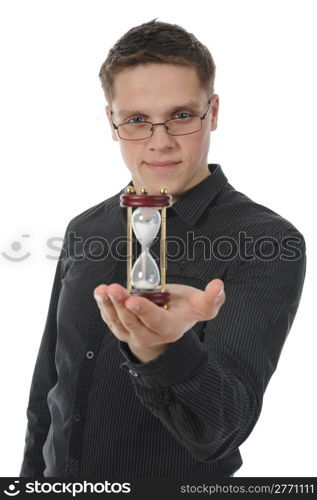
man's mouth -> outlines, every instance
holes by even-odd
[[[150,162],[144,162],[146,166],[155,170],[161,171],[173,169],[181,163],[181,161],[167,161],[163,162],[159,161],[152,161]]]

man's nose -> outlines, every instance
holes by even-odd
[[[153,129],[153,134],[149,139],[149,143],[150,147],[152,147],[156,149],[163,149],[167,147],[172,147],[175,145],[175,141],[174,137],[169,134],[168,133],[163,123],[159,123],[154,125],[153,124],[154,130]]]

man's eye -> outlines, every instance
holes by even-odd
[[[136,117],[132,117],[129,121],[129,123],[136,124],[142,123],[144,122],[144,118],[140,116],[134,116]]]
[[[188,118],[192,116],[192,114],[185,112],[180,112],[175,115],[176,120],[177,119],[182,119],[180,120]]]

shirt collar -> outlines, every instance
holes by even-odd
[[[198,219],[203,213],[209,204],[211,204],[214,199],[220,191],[221,191],[228,181],[219,164],[208,164],[208,168],[211,174],[189,190],[167,210],[167,218],[171,215],[170,211],[172,210],[185,222],[191,225],[195,224]],[[118,202],[120,205],[120,195],[125,192],[125,187],[129,185],[133,185],[133,181],[131,180],[118,194]],[[123,211],[127,210],[123,207],[121,207]]]

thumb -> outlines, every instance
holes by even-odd
[[[218,279],[213,279],[213,280],[209,282],[205,288],[205,293],[207,297],[208,303],[210,300],[214,300],[217,297],[221,297],[224,291],[224,284],[222,280]]]

